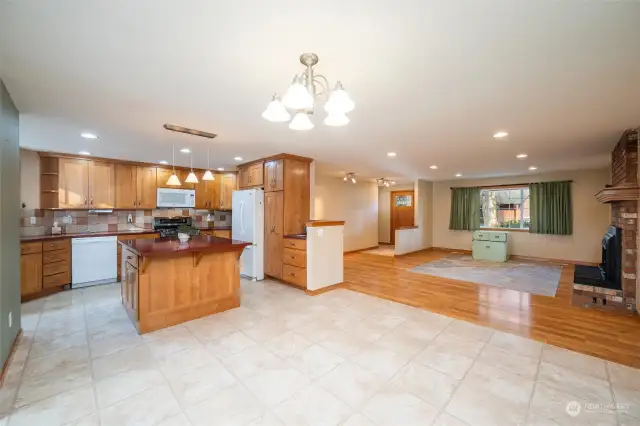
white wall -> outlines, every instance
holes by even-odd
[[[396,241],[394,253],[399,255],[425,249],[433,246],[433,233],[434,183],[422,180],[417,180],[415,186],[415,224],[418,228],[408,229],[396,230],[395,242]]]
[[[342,178],[317,174],[315,178],[313,219],[344,220],[344,251],[358,250],[378,245],[378,188],[375,182],[358,181],[355,185],[349,182],[344,182]]]
[[[24,149],[20,149],[20,193],[21,203],[25,203],[26,205],[25,209],[38,209],[40,206],[40,159],[38,154],[34,151]]]
[[[438,247],[471,250],[471,231],[449,231],[449,221],[451,197],[450,187],[484,186],[510,184],[518,184],[544,181],[573,180],[572,188],[573,208],[573,235],[567,236],[532,234],[525,232],[509,232],[509,247],[511,254],[516,255],[598,263],[601,259],[601,239],[610,222],[610,205],[598,203],[594,195],[609,182],[609,169],[604,169],[588,170],[476,180],[459,180],[434,183],[434,214],[433,219],[434,227],[433,246]]]
[[[378,200],[378,241],[382,243],[391,243],[390,224],[390,203],[391,199],[390,194],[393,191],[414,190],[414,184],[407,184],[403,185],[398,185],[391,187],[379,187]]]

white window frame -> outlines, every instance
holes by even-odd
[[[509,195],[513,189],[513,191],[520,190],[520,219],[519,217],[520,224],[520,228],[516,228],[504,227],[506,228],[487,226],[481,223],[480,227],[488,229],[521,230],[529,230],[529,227],[524,227],[524,210],[523,206],[526,199],[524,196],[524,190],[528,188],[524,187],[502,187],[498,189],[496,188],[481,188],[480,191],[481,201],[481,205],[484,198],[485,204],[484,202],[485,207],[483,212],[485,223],[489,216],[490,208],[489,198],[488,195],[490,191],[509,191]]]

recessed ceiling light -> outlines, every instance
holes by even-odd
[[[218,167],[220,168],[217,168],[218,171],[224,171],[224,168]]]
[[[96,139],[99,137],[95,134],[87,132],[83,132],[82,134],[81,132],[81,137],[88,139]]]
[[[180,153],[181,152],[186,154],[191,153],[191,150],[188,148],[182,148],[184,149],[180,149]]]
[[[437,165],[432,165],[431,164],[430,169],[436,170],[434,169],[438,169]]]
[[[493,134],[494,139],[495,138],[503,138],[509,135],[508,134],[508,133],[504,131],[499,131]]]
[[[461,173],[457,173],[456,175],[455,173],[455,177],[460,177],[463,175]]]
[[[83,155],[87,156],[91,155],[91,153],[87,151],[82,151],[78,152],[79,155]]]
[[[243,161],[243,158],[238,156],[233,158],[235,159],[233,160],[238,161]]]
[[[390,183],[391,185],[395,185],[397,183],[395,181],[391,181]]]
[[[389,157],[395,157],[397,154],[394,152],[388,152],[387,155]]]
[[[161,160],[160,162],[159,160],[159,164],[167,165],[168,163],[169,162],[165,160]]]
[[[528,157],[528,155],[524,153],[520,154],[519,153],[516,157],[519,159],[523,159]]]
[[[537,167],[533,166],[530,166],[528,169],[532,171],[535,170],[537,170]]]

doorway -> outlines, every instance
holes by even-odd
[[[395,246],[395,233],[396,229],[414,225],[414,191],[392,191],[390,194],[390,232],[391,244]]]

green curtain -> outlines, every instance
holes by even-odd
[[[480,228],[480,210],[481,206],[480,189],[477,187],[468,187],[466,188],[451,188],[451,203],[450,222],[449,229],[456,230],[475,230]]]
[[[567,181],[559,181],[557,182],[543,182],[530,184],[530,232],[541,234],[572,235],[572,205],[571,182]]]

